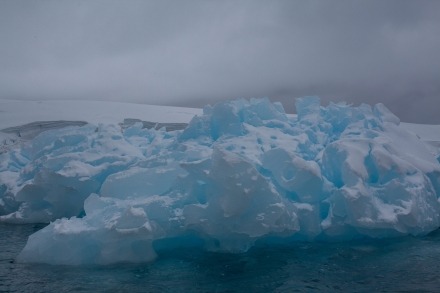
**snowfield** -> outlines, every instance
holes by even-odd
[[[110,124],[117,125],[125,122],[124,120],[131,122],[138,120],[160,123],[170,123],[177,124],[188,123],[195,115],[203,113],[201,109],[163,106],[157,106],[141,104],[114,102],[88,101],[75,101],[71,100],[55,101],[51,100],[41,101],[30,101],[10,100],[0,99],[0,153],[21,142],[30,139],[47,130],[61,128],[68,126],[82,125],[89,123],[97,125],[102,124]]]
[[[157,250],[193,246],[212,251],[243,252],[256,244],[284,241],[337,241],[368,237],[377,238],[427,234],[440,226],[440,126],[399,123],[399,119],[382,105],[353,107],[345,104],[331,104],[326,107],[320,106],[318,98],[309,97],[296,100],[297,115],[287,115],[281,105],[265,99],[236,100],[196,109],[114,103],[75,101],[20,102],[0,100],[0,125],[3,149],[0,153],[0,221],[10,223],[52,222],[48,226],[32,235],[18,259],[24,262],[42,262],[54,264],[105,264],[119,262],[140,262],[154,260]],[[170,129],[165,123],[174,123]]]
[[[0,129],[12,127],[30,123],[37,121],[56,121],[60,120],[69,121],[85,121],[94,124],[117,124],[121,122],[126,118],[135,118],[148,121],[161,122],[189,122],[193,116],[202,113],[202,109],[164,106],[155,106],[142,104],[111,102],[71,100],[53,101],[28,101],[6,100],[0,99]]]

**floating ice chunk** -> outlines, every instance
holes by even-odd
[[[126,129],[109,126],[87,126],[45,133],[35,138],[28,147],[3,154],[0,172],[0,210],[4,213],[0,220],[12,222],[55,221],[30,237],[18,260],[25,262],[43,262],[57,264],[79,264],[150,261],[162,249],[172,249],[184,245],[193,245],[213,251],[239,252],[246,251],[258,241],[269,241],[275,237],[281,240],[338,240],[368,237],[391,237],[405,235],[423,235],[440,227],[440,164],[436,156],[418,137],[402,128],[398,119],[382,105],[353,107],[345,104],[331,104],[326,107],[320,106],[318,98],[297,99],[298,116],[289,120],[281,106],[266,99],[236,100],[205,107],[203,115],[194,118],[184,131],[167,132],[153,129],[147,130],[136,124]]]

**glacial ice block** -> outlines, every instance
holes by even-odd
[[[0,219],[9,222],[55,221],[30,237],[18,260],[25,262],[42,262],[54,264],[99,264],[153,260],[159,250],[176,248],[195,243],[201,248],[213,251],[244,252],[257,243],[275,239],[279,241],[305,240],[309,241],[344,240],[367,237],[377,238],[427,234],[440,226],[440,163],[423,142],[400,126],[399,119],[382,105],[353,107],[345,104],[331,104],[326,107],[320,106],[318,98],[302,98],[297,101],[297,117],[289,118],[280,104],[273,104],[268,99],[234,100],[206,107],[203,115],[195,117],[184,131],[169,132],[143,129],[140,124],[121,131],[114,126],[86,126],[50,132],[38,136],[30,145],[2,155],[0,196],[8,205],[0,203],[6,213]]]

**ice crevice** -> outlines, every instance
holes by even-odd
[[[268,99],[234,100],[205,107],[202,115],[194,117],[186,128],[167,132],[163,129],[147,128],[141,123],[131,121],[124,127],[113,125],[84,125],[46,131],[20,146],[0,154],[0,221],[12,223],[51,222],[48,226],[32,235],[17,260],[25,262],[41,262],[55,264],[106,264],[118,262],[141,262],[153,260],[160,250],[195,245],[211,251],[242,252],[259,243],[275,238],[279,241],[333,241],[369,237],[376,238],[426,234],[440,227],[440,164],[435,154],[415,135],[401,127],[399,119],[384,106],[333,104],[323,107],[315,96],[296,100],[297,117],[288,117],[279,103],[271,103]]]

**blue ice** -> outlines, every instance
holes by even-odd
[[[323,107],[318,98],[310,97],[296,100],[297,116],[287,116],[280,103],[271,103],[268,99],[234,100],[205,107],[203,115],[194,117],[184,131],[147,130],[139,123],[123,131],[116,125],[88,125],[44,132],[27,144],[0,155],[0,221],[14,223],[51,222],[48,226],[32,235],[18,259],[24,262],[41,262],[53,264],[106,264],[118,262],[142,262],[154,260],[158,250],[194,245],[210,251],[243,252],[260,242],[281,241],[339,241],[366,237],[377,238],[427,234],[440,226],[440,163],[418,137],[402,128],[399,119],[384,106],[333,104]]]

